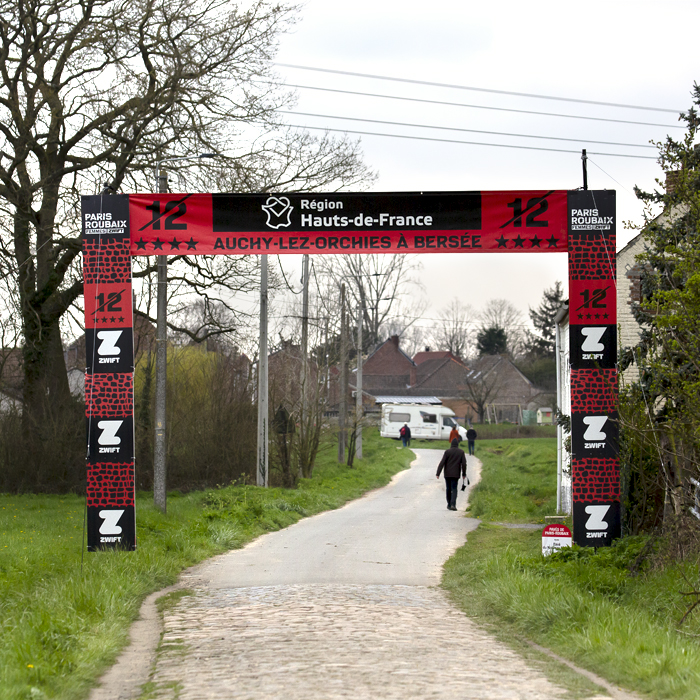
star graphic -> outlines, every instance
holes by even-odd
[[[123,318],[125,317],[119,317],[119,319],[118,319],[120,323],[123,323],[125,319]]]
[[[106,317],[102,317],[102,319],[101,319],[103,323],[107,323],[108,319]]]
[[[579,321],[580,320],[584,319],[583,318],[583,314],[578,314]]]
[[[142,237],[139,241],[136,241],[137,249],[138,250],[146,250],[146,242],[145,242]]]
[[[196,250],[196,246],[198,242],[196,240],[195,242],[192,236],[190,240],[185,242],[187,245],[187,249],[189,250],[193,249]]]
[[[586,318],[589,319],[593,318],[592,317],[592,314],[588,313],[587,315],[586,313]]]
[[[175,249],[179,250],[179,246],[184,242],[179,241],[175,238],[170,242],[171,250]]]
[[[158,237],[155,242],[154,240],[153,243],[154,250],[162,250],[162,247],[164,242],[161,242]]]
[[[557,243],[558,239],[553,236],[552,236],[548,239],[546,239],[548,243],[548,248],[557,248]]]
[[[536,247],[540,248],[540,245],[543,239],[541,239],[536,235],[531,239],[532,247],[531,245],[532,248]]]
[[[498,248],[507,248],[506,244],[508,239],[505,238],[503,234],[502,235],[499,239],[495,239],[498,244]]]
[[[605,313],[604,315],[603,313],[603,318],[606,319],[610,318],[609,317],[609,314]]]
[[[524,243],[525,239],[523,239],[518,235],[514,240],[514,247],[517,248],[524,248]]]
[[[111,323],[115,323],[116,322],[116,318],[115,317],[111,317],[110,320]]]
[[[600,319],[600,314],[598,313],[596,313],[595,316],[596,319]]]

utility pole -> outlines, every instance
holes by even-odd
[[[166,393],[167,371],[167,255],[159,255],[157,261],[157,316],[156,339],[156,369],[155,374],[156,392],[154,458],[154,504],[165,514],[167,506],[166,434]],[[161,163],[187,160],[217,158],[217,153],[203,153],[196,156],[180,156],[163,158],[157,161],[155,169],[159,193],[168,193],[168,180],[166,171],[161,170]]]
[[[363,380],[362,376],[363,366],[363,359],[362,355],[363,341],[362,337],[363,311],[361,302],[358,305],[357,328],[357,359],[356,382],[356,426],[355,455],[357,459],[362,459],[362,422],[363,412],[362,389]]]
[[[268,444],[269,423],[268,416],[268,351],[267,344],[268,322],[268,256],[264,254],[260,256],[261,262],[260,320],[258,375],[258,408],[257,463],[256,482],[258,486],[267,487],[269,482],[269,467]]]
[[[302,278],[303,291],[302,298],[302,319],[301,342],[301,359],[302,363],[301,374],[301,433],[300,437],[303,443],[307,438],[307,399],[308,395],[307,388],[308,377],[307,375],[308,353],[308,331],[309,311],[308,307],[309,299],[309,255],[303,255]],[[303,478],[303,463],[306,453],[305,449],[299,450],[299,478]]]
[[[341,284],[341,338],[340,361],[339,392],[339,422],[338,445],[338,460],[341,464],[345,462],[346,426],[347,400],[347,336],[346,319],[345,296],[345,284]]]
[[[157,313],[156,346],[155,436],[154,447],[154,503],[161,512],[165,513],[167,508],[166,439],[166,393],[167,371],[167,255],[158,255],[157,260]],[[168,193],[168,182],[166,170],[158,170],[158,193]]]
[[[581,160],[582,158],[583,176],[583,189],[588,191],[588,185],[587,162],[587,153],[586,149],[582,149],[582,153]]]

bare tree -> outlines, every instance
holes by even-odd
[[[357,308],[360,304],[363,311],[364,327],[363,336],[366,340],[366,347],[374,347],[380,340],[380,329],[395,316],[401,302],[415,296],[415,288],[421,284],[410,275],[419,269],[419,263],[414,257],[403,255],[347,255],[345,256],[327,256],[320,259],[319,269],[332,280],[337,289],[343,281],[347,285],[351,309]]]
[[[512,303],[505,299],[491,299],[478,316],[480,329],[499,328],[505,330],[508,351],[511,356],[515,357],[521,354],[525,338],[523,315]]]
[[[100,191],[107,182],[111,191],[149,189],[155,161],[168,155],[226,152],[231,143],[249,144],[227,153],[212,172],[236,174],[230,189],[302,188],[311,183],[339,188],[369,176],[360,161],[357,146],[345,140],[313,139],[283,125],[277,110],[292,103],[293,95],[279,86],[271,66],[278,36],[290,23],[297,8],[263,0],[252,0],[241,6],[219,0],[0,0],[0,275],[12,277],[18,292],[22,326],[25,416],[39,421],[43,412],[58,410],[69,395],[59,327],[82,292],[80,268],[79,194]],[[207,261],[180,258],[181,281],[199,293],[240,275],[254,277],[255,264],[236,258]],[[134,276],[147,278],[153,266],[141,259]],[[226,294],[218,292],[218,300],[227,304]]]
[[[502,358],[486,358],[485,362],[478,363],[474,368],[465,371],[464,386],[461,392],[462,397],[471,403],[478,416],[479,422],[483,424],[487,406],[498,394],[501,388],[501,384],[498,374],[495,370]]]
[[[474,345],[474,334],[472,328],[474,322],[475,314],[471,306],[460,301],[456,296],[447,306],[439,312],[439,320],[434,324],[433,337],[437,348],[450,351],[453,355],[461,359],[465,359],[469,356]]]

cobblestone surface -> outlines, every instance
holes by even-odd
[[[504,700],[557,700],[568,695],[452,607],[441,589],[420,586],[335,584],[255,587],[233,589],[195,590],[166,615],[164,635],[153,680],[158,700],[250,699],[281,698],[285,700],[445,698]]]

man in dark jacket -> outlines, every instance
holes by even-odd
[[[474,455],[475,445],[475,441],[477,437],[477,432],[471,426],[467,431],[466,436],[467,436],[469,455]]]
[[[466,457],[464,451],[458,447],[459,441],[455,438],[451,444],[451,448],[445,451],[438,467],[436,476],[438,480],[444,467],[444,476],[446,484],[447,509],[457,511],[456,503],[458,490],[458,483],[461,472],[462,479],[466,479]]]

